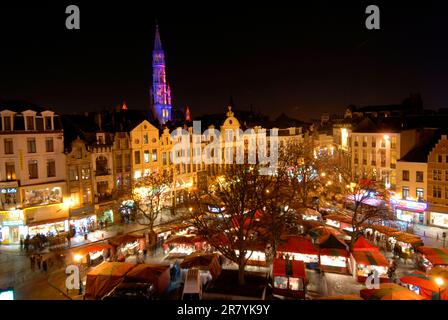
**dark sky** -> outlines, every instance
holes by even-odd
[[[130,108],[149,108],[149,90],[151,82],[151,58],[154,36],[154,20],[158,19],[167,65],[167,76],[172,88],[174,104],[179,107],[190,105],[193,116],[209,112],[224,111],[231,95],[237,108],[249,109],[249,104],[274,118],[282,111],[292,116],[304,119],[318,116],[323,112],[342,112],[348,104],[363,105],[398,103],[412,92],[421,92],[426,108],[448,107],[448,12],[436,1],[420,1],[415,4],[397,0],[392,3],[353,1],[313,1],[314,5],[273,1],[270,6],[257,2],[246,3],[200,2],[192,5],[167,2],[161,7],[146,1],[95,2],[95,7],[89,2],[74,1],[68,2],[44,2],[29,4],[0,5],[0,100],[25,100],[52,107],[63,112],[98,110],[126,101]],[[65,30],[65,6],[78,3],[81,11],[81,30]],[[365,28],[365,9],[368,4],[377,4],[381,11],[381,30],[370,31]]]

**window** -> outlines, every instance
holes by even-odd
[[[89,180],[91,175],[90,167],[84,167],[82,168],[81,169],[81,176],[82,180]]]
[[[445,181],[448,181],[448,170],[445,170]]]
[[[386,141],[385,140],[381,140],[381,148],[385,148],[386,146]]]
[[[69,169],[69,175],[70,181],[77,181],[79,180],[78,171],[76,167],[73,167]]]
[[[12,117],[10,116],[4,116],[3,119],[3,130],[6,131],[11,131],[12,129],[11,123]]]
[[[80,147],[76,149],[76,158],[78,159],[82,159],[82,148]]]
[[[46,148],[46,152],[54,152],[54,149],[53,138],[49,137],[50,138],[46,138],[45,142]]]
[[[437,157],[437,162],[442,163],[442,155],[439,154]]]
[[[52,127],[52,118],[48,116],[47,116],[43,118],[45,119],[44,120],[45,130],[50,130],[54,129]]]
[[[374,139],[372,142],[372,148],[376,148],[376,142]]]
[[[141,162],[140,155],[140,151],[135,151],[134,154],[134,159],[135,159],[134,161],[136,165],[140,164]]]
[[[34,116],[26,116],[26,126],[27,130],[35,130],[34,121]]]
[[[439,186],[433,186],[433,197],[436,198],[441,198],[441,187]]]
[[[122,158],[121,154],[117,154],[115,157],[115,161],[116,171],[121,172],[122,170]]]
[[[157,149],[153,149],[152,152],[152,160],[153,162],[157,161]]]
[[[448,199],[448,186],[445,186],[445,199]]]
[[[355,148],[356,146],[357,148],[359,143],[358,142],[358,136],[355,136],[354,144]]]
[[[147,150],[145,150],[144,153],[144,163],[149,163],[150,159],[149,155],[149,151]]]
[[[409,181],[409,170],[403,170],[402,173],[402,180],[405,181]]]
[[[48,160],[47,163],[47,177],[55,177],[56,175],[56,171],[55,160]]]
[[[38,162],[35,160],[31,160],[29,161],[28,162],[28,167],[29,175],[29,179],[37,179],[38,177]]]
[[[368,137],[366,136],[363,137],[363,141],[362,145],[363,147],[367,147],[367,143]]]
[[[403,187],[402,190],[402,197],[403,199],[407,199],[410,195],[409,187]]]
[[[395,150],[391,150],[391,158],[390,163],[391,161],[390,166],[393,169],[397,168],[396,167],[397,155],[397,151]]]
[[[130,153],[126,153],[124,157],[124,161],[125,171],[130,171],[131,160]]]
[[[434,169],[433,172],[433,180],[436,181],[441,181],[442,170],[438,169]]]
[[[417,199],[422,200],[424,199],[424,189],[422,188],[417,188],[416,191],[416,195]]]
[[[16,180],[15,165],[15,163],[13,162],[8,162],[5,164],[6,172],[6,180]]]
[[[392,136],[391,139],[391,149],[396,149],[397,139],[397,137],[396,136]]]
[[[424,182],[424,180],[423,171],[416,171],[416,182]]]
[[[27,147],[28,153],[36,153],[36,142],[35,138],[28,138],[27,141]]]
[[[167,161],[166,152],[163,152],[162,155],[162,159],[163,165],[167,165]]]
[[[4,153],[7,154],[12,154],[14,153],[13,148],[13,139],[4,139]]]
[[[146,133],[143,138],[144,138],[143,141],[144,139],[144,144],[148,144],[149,139],[148,141],[148,136]]]

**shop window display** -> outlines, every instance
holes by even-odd
[[[41,205],[61,203],[63,199],[62,198],[62,192],[61,187],[56,187],[52,188],[47,188],[31,190],[25,190],[24,195],[24,200],[23,202],[25,206]]]

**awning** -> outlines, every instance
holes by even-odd
[[[287,238],[287,240],[283,243],[279,244],[278,247],[277,251],[282,252],[296,253],[316,255],[318,254],[318,250],[312,243],[311,239],[305,238],[307,237],[297,236],[291,236]]]
[[[371,243],[362,236],[361,235],[355,243],[353,249],[355,251],[379,251],[379,248]]]
[[[77,250],[76,253],[82,255],[86,255],[91,252],[95,252],[105,250],[103,249],[108,249],[112,248],[112,246],[108,244],[102,243],[98,243],[100,244],[94,244],[83,247]]]
[[[380,266],[388,267],[389,266],[389,262],[388,261],[382,253],[378,251],[353,251],[352,254],[357,264]]]
[[[62,218],[49,219],[37,221],[31,222],[26,225],[30,227],[33,226],[42,225],[55,223],[60,222],[62,222],[68,220],[68,218],[66,217],[60,217]]]
[[[430,261],[432,265],[448,265],[448,249],[435,248],[431,247],[420,246],[415,249],[424,255],[426,259]]]
[[[292,264],[292,274],[288,276],[293,277],[298,277],[304,279],[306,278],[305,265],[306,264],[302,261],[298,260],[289,260]],[[275,259],[273,263],[273,271],[274,277],[277,276],[287,276],[286,269],[286,260],[284,259]]]

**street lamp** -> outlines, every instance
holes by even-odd
[[[444,282],[444,281],[441,277],[437,277],[435,280],[436,284],[438,285],[439,293],[439,300],[441,300],[441,287],[443,286]]]

